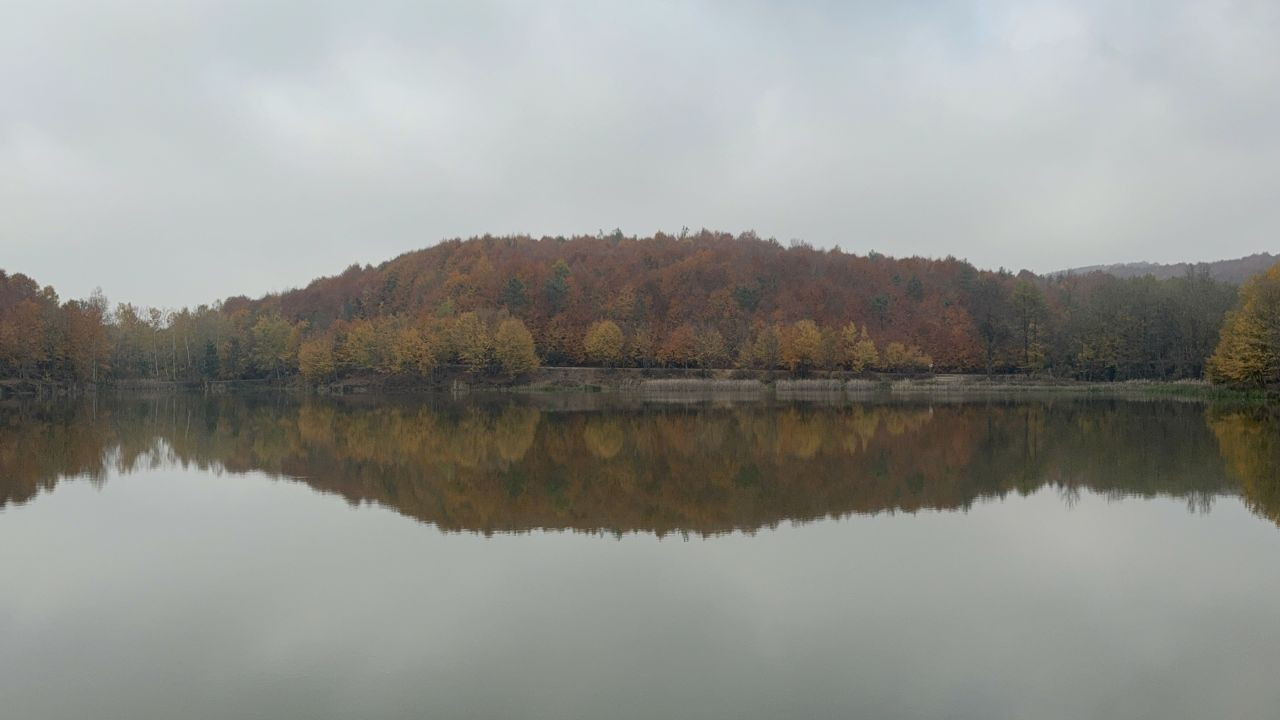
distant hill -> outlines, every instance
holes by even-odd
[[[1206,268],[1210,277],[1219,281],[1239,284],[1251,277],[1266,270],[1280,261],[1280,256],[1267,253],[1259,253],[1240,258],[1204,263],[1185,263],[1165,264],[1142,262],[1089,266],[1069,269],[1052,274],[1057,275],[1069,274],[1074,275],[1101,272],[1121,278],[1138,277],[1151,275],[1159,279],[1167,279],[1186,275],[1188,271],[1199,271]]]

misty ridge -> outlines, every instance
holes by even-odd
[[[1102,272],[1122,278],[1150,276],[1160,279],[1168,279],[1189,274],[1207,273],[1210,278],[1228,283],[1241,284],[1253,277],[1262,273],[1280,261],[1280,255],[1264,252],[1239,258],[1209,262],[1184,262],[1167,264],[1146,262],[1136,262],[1085,266],[1056,272],[1050,275],[1075,274],[1085,274],[1093,272]]]
[[[1134,277],[1099,271],[1050,274],[981,270],[961,259],[859,255],[757,237],[705,231],[639,238],[615,233],[570,237],[489,236],[446,241],[374,266],[356,266],[288,292],[172,310],[110,304],[104,296],[66,301],[22,274],[0,275],[0,375],[21,382],[107,383],[140,379],[178,383],[242,380],[317,386],[354,376],[438,378],[459,375],[510,384],[530,381],[540,367],[579,366],[739,373],[733,377],[856,377],[871,374],[955,373],[1018,374],[1087,381],[1213,379],[1263,387],[1276,380],[1275,304],[1266,289],[1280,280],[1274,268],[1241,286],[1213,277],[1264,264],[1271,256]]]

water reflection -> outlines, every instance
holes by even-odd
[[[0,507],[19,505],[70,477],[102,481],[111,474],[172,464],[233,472],[259,471],[296,480],[354,503],[373,502],[445,530],[488,533],[550,528],[590,531],[716,534],[857,513],[966,509],[978,500],[1054,486],[1069,502],[1084,489],[1114,497],[1163,495],[1184,498],[1191,508],[1207,508],[1215,495],[1240,494],[1255,512],[1280,523],[1280,423],[1263,409],[1215,409],[1187,403],[1076,401],[960,404],[661,406],[583,398],[489,402],[432,400],[324,400],[267,397],[177,397],[87,402],[75,405],[11,405],[0,408]]]
[[[1240,483],[1240,491],[1247,505],[1255,512],[1280,524],[1280,417],[1276,417],[1275,408],[1254,407],[1229,410],[1217,410],[1208,412],[1208,423],[1216,439],[1230,476]]]

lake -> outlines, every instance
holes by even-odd
[[[1010,401],[674,402],[600,396],[307,399],[267,394],[256,396],[126,398],[0,405],[0,715],[13,718],[1037,718],[1275,718],[1280,710],[1280,423],[1269,409],[1176,402],[1056,398]]]

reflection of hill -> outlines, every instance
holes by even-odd
[[[354,502],[374,502],[447,530],[494,532],[549,528],[618,532],[636,531],[714,533],[855,513],[967,508],[974,500],[1055,485],[1068,494],[1084,489],[1115,495],[1174,495],[1198,504],[1216,494],[1238,491],[1224,472],[1223,455],[1233,470],[1263,449],[1251,441],[1218,455],[1223,419],[1206,424],[1203,408],[1182,404],[1087,402],[824,407],[747,405],[725,408],[544,411],[531,404],[382,403],[372,404],[225,397],[164,399],[56,409],[23,408],[0,412],[0,505],[23,502],[61,478],[170,462],[291,477]],[[1280,506],[1276,498],[1255,508]]]

